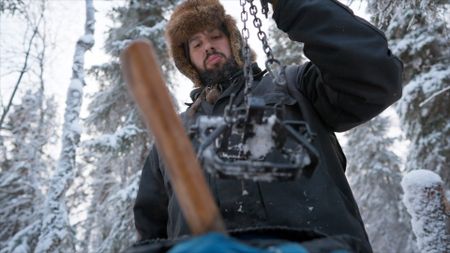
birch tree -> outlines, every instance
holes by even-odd
[[[82,246],[83,251],[108,252],[120,252],[137,240],[133,219],[133,207],[140,177],[140,172],[147,154],[151,139],[139,117],[138,112],[126,88],[121,73],[118,59],[121,52],[133,39],[144,38],[151,40],[154,44],[159,56],[161,67],[166,76],[166,80],[171,80],[170,75],[174,73],[174,68],[169,61],[164,36],[164,28],[167,21],[165,17],[177,1],[161,1],[133,0],[122,6],[116,8],[110,15],[116,22],[115,26],[109,31],[105,47],[112,59],[108,62],[93,68],[91,72],[100,83],[100,90],[93,96],[92,101],[89,105],[89,114],[85,122],[89,132],[93,137],[83,143],[84,150],[83,155],[92,167],[90,176],[92,180],[89,188],[94,189],[90,195],[90,203],[86,219],[83,223],[83,240],[86,244]]]
[[[16,40],[16,44],[25,46],[24,53],[15,49],[5,50],[7,56],[0,54],[2,61],[10,55],[15,55],[20,61],[19,72],[15,70],[19,62],[10,61],[1,67],[12,70],[1,73],[3,77],[10,75],[15,77],[13,92],[9,96],[7,105],[3,108],[0,133],[0,221],[1,225],[0,238],[0,252],[31,252],[35,249],[41,226],[41,209],[48,183],[47,176],[53,166],[54,161],[47,151],[48,146],[54,144],[56,124],[55,119],[57,107],[55,99],[46,97],[44,91],[45,83],[44,79],[46,54],[48,44],[46,34],[46,1],[11,1],[2,7],[14,8],[13,15],[8,18],[19,21],[18,27],[24,24],[23,43]],[[21,94],[21,99],[17,102],[17,94]],[[10,84],[2,80],[2,84]]]
[[[85,33],[77,42],[73,60],[72,75],[67,94],[62,137],[62,145],[60,155],[56,167],[55,172],[51,179],[48,191],[42,212],[42,225],[38,241],[35,252],[75,252],[74,232],[69,221],[66,205],[65,195],[74,178],[76,149],[79,143],[80,135],[79,117],[82,100],[84,82],[84,55],[86,51],[93,47],[94,41],[93,37],[95,20],[92,0],[86,0],[86,12]]]

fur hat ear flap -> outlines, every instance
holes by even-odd
[[[189,53],[186,49],[186,44],[188,40],[193,34],[204,31],[213,27],[221,28],[224,27],[229,37],[230,45],[233,57],[241,68],[244,64],[244,60],[242,56],[242,49],[243,41],[235,20],[229,15],[225,13],[224,7],[220,4],[219,0],[187,0],[176,7],[168,22],[165,33],[168,44],[169,52],[173,59],[177,68],[186,76],[191,79],[196,87],[200,87],[201,83],[199,75],[197,71],[191,63],[189,57]],[[252,50],[252,62],[256,57]]]

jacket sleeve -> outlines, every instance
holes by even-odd
[[[168,199],[162,174],[161,174],[159,158],[155,144],[153,146],[142,170],[141,178],[134,208],[134,216],[135,224],[140,240],[159,238],[167,238],[167,209]]]
[[[279,0],[274,11],[274,18],[279,28],[287,33],[292,40],[303,42],[305,55],[312,61],[306,65],[303,74],[299,78],[299,89],[311,102],[323,121],[334,131],[345,131],[374,117],[401,97],[401,88],[402,64],[388,49],[387,41],[383,33],[364,20],[355,16],[350,9],[334,0]]]

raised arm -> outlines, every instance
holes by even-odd
[[[305,55],[311,60],[299,78],[299,88],[311,102],[324,122],[334,131],[345,131],[374,117],[401,97],[402,83],[402,62],[390,53],[384,34],[366,21],[354,15],[351,10],[337,1],[331,0],[278,0],[274,8],[274,18],[279,28],[287,33],[292,40],[303,42]]]

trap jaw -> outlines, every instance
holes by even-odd
[[[317,150],[310,144],[314,136],[305,121],[289,121],[283,120],[284,107],[280,105],[270,106],[265,105],[263,100],[259,98],[250,98],[246,106],[234,108],[229,104],[224,117],[214,117],[202,116],[198,118],[196,124],[190,129],[191,137],[195,138],[200,144],[197,151],[198,157],[207,172],[220,178],[248,179],[256,181],[279,181],[294,180],[303,175],[309,177],[319,162]]]

